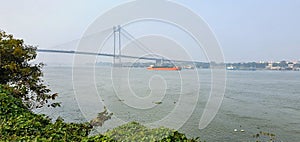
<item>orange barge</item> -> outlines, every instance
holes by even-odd
[[[151,66],[146,68],[149,70],[154,70],[169,71],[180,71],[181,69],[181,67],[175,66]]]

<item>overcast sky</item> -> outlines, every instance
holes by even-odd
[[[226,62],[253,61],[259,61],[300,60],[300,0],[175,0],[180,4],[182,4],[195,12],[203,18],[209,25],[219,41],[223,51]],[[54,48],[60,48],[57,46],[67,42],[67,46],[61,46],[62,49],[67,48],[68,43],[72,44],[72,41],[78,40],[82,35],[88,26],[98,17],[106,11],[125,2],[124,0],[55,0],[48,1],[34,0],[0,0],[0,29],[12,34],[19,38],[23,38],[27,44],[37,45],[41,48],[45,49]],[[47,58],[40,58],[40,60],[47,60]],[[64,59],[60,57],[57,59]]]

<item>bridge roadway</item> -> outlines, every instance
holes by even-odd
[[[60,53],[73,54],[88,55],[99,56],[116,57],[128,58],[135,59],[139,59],[148,60],[157,61],[161,60],[166,61],[173,62],[190,63],[202,63],[198,61],[193,61],[177,60],[171,60],[163,58],[146,57],[140,57],[125,55],[117,55],[105,53],[97,53],[89,52],[75,51],[59,50],[43,49],[38,49],[35,51],[39,52],[52,53]]]

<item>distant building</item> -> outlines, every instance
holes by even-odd
[[[293,69],[296,71],[300,71],[300,63],[296,63],[298,64],[294,64]]]
[[[279,66],[279,63],[269,63],[267,67],[266,65],[266,69],[271,70],[280,70],[283,68]]]
[[[268,66],[267,64],[266,69],[272,69],[273,65],[273,63],[268,63]]]
[[[236,67],[235,67],[231,65],[229,66],[227,66],[226,69],[229,70],[236,70]]]
[[[293,69],[294,67],[294,63],[290,62],[288,64],[288,68],[289,68]]]

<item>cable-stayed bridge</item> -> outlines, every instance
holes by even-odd
[[[116,26],[114,27],[113,28],[113,43],[114,41],[113,48],[114,48],[113,53],[97,53],[80,51],[66,50],[43,49],[37,49],[37,52],[52,53],[74,54],[82,55],[101,56],[108,57],[112,57],[113,59],[113,64],[116,64],[116,60],[119,59],[119,64],[123,63],[122,62],[121,58],[134,59],[139,59],[143,60],[156,61],[157,64],[165,62],[178,63],[186,63],[193,64],[198,63],[202,63],[204,62],[188,60],[184,60],[168,59],[155,54],[152,50],[148,48],[142,43],[136,39],[127,31],[120,26]],[[142,57],[127,55],[123,55],[121,52],[121,46],[122,42],[121,40],[121,36],[133,41],[135,45],[136,45],[142,50],[147,53],[151,53],[151,57],[147,57],[143,56]]]

